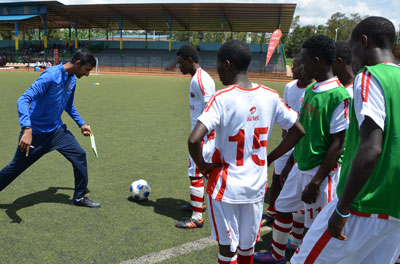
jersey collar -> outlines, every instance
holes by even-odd
[[[329,90],[337,87],[342,85],[339,81],[337,77],[336,76],[332,78],[322,82],[317,82],[313,85],[312,90],[315,92],[321,92]]]

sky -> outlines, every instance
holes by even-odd
[[[316,25],[320,24],[324,25],[331,16],[333,14],[337,12],[343,13],[349,16],[350,14],[357,13],[363,16],[382,16],[392,21],[398,31],[399,28],[400,20],[399,12],[400,13],[400,0],[366,0],[362,1],[356,0],[337,0],[339,1],[331,0],[300,0],[294,1],[289,0],[284,2],[297,3],[295,14],[300,16],[300,25]]]

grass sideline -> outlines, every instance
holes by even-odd
[[[89,198],[102,203],[101,209],[90,209],[70,206],[73,190],[73,173],[71,164],[57,152],[48,153],[0,193],[0,211],[2,263],[118,263],[209,236],[210,232],[207,212],[204,228],[196,230],[181,230],[174,227],[177,220],[188,215],[180,211],[180,206],[188,200],[187,155],[187,140],[190,130],[188,95],[190,78],[139,76],[98,75],[78,80],[75,98],[75,105],[82,117],[91,127],[95,136],[99,159],[95,158],[90,147],[90,139],[82,136],[79,129],[66,113],[62,119],[87,152],[89,175]],[[20,130],[16,105],[16,100],[38,76],[36,72],[0,72],[0,112],[0,170],[12,159],[17,145],[17,138]],[[148,202],[132,203],[129,198],[129,186],[132,181],[141,178],[148,180],[153,188]],[[199,263],[215,263],[217,247],[212,247],[168,260],[161,263],[187,263],[192,259],[197,259]],[[280,140],[280,130],[276,125],[268,145],[270,151]],[[283,93],[284,82],[259,82]],[[262,236],[269,246],[271,234]],[[223,86],[219,81],[215,80],[218,89]],[[262,249],[266,246],[260,243],[256,246]],[[90,85],[97,82],[101,85]]]

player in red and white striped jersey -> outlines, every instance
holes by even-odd
[[[208,195],[210,224],[212,229],[212,235],[219,243],[218,263],[239,263],[244,264],[253,262],[254,246],[259,235],[260,225],[265,191],[267,187],[267,165],[292,148],[304,134],[303,129],[297,119],[297,113],[286,106],[277,92],[264,86],[251,83],[247,76],[247,69],[251,59],[251,53],[247,44],[237,40],[233,40],[225,43],[218,52],[217,59],[217,70],[223,84],[230,86],[217,92],[210,100],[189,138],[189,151],[200,170],[204,174],[210,174],[206,190]],[[275,122],[284,129],[288,129],[288,134],[279,146],[267,156],[267,142]],[[202,137],[215,128],[215,151],[211,164],[204,161],[201,144]]]
[[[348,43],[343,41],[339,41],[335,43],[336,47],[336,59],[332,67],[333,74],[338,77],[341,83],[346,89],[353,99],[353,81],[354,77],[355,77],[353,73],[351,64],[352,60],[351,51]]]
[[[208,101],[215,92],[215,83],[208,73],[201,68],[199,64],[199,58],[197,50],[192,45],[183,45],[177,52],[178,59],[177,59],[180,69],[183,74],[190,74],[192,78],[190,85],[189,94],[191,129],[193,129],[197,122],[197,119],[203,111]],[[204,221],[202,215],[203,210],[205,210],[204,197],[204,180],[191,157],[189,156],[188,175],[190,179],[190,184],[189,188],[191,203],[182,207],[183,210],[192,212],[192,216],[177,222],[176,227],[183,228],[195,228],[202,227]],[[214,148],[213,132],[203,138],[203,151],[205,160],[211,161],[211,154]]]

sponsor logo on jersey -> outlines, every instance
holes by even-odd
[[[196,110],[195,109],[194,105],[190,105],[190,109],[192,110]]]
[[[195,96],[195,95],[192,91],[190,94],[191,99],[192,98],[196,97]]]
[[[250,108],[250,114],[251,114],[247,119],[248,122],[253,121],[258,121],[259,119],[259,115],[255,116],[254,115],[256,111],[256,107],[254,106]]]

